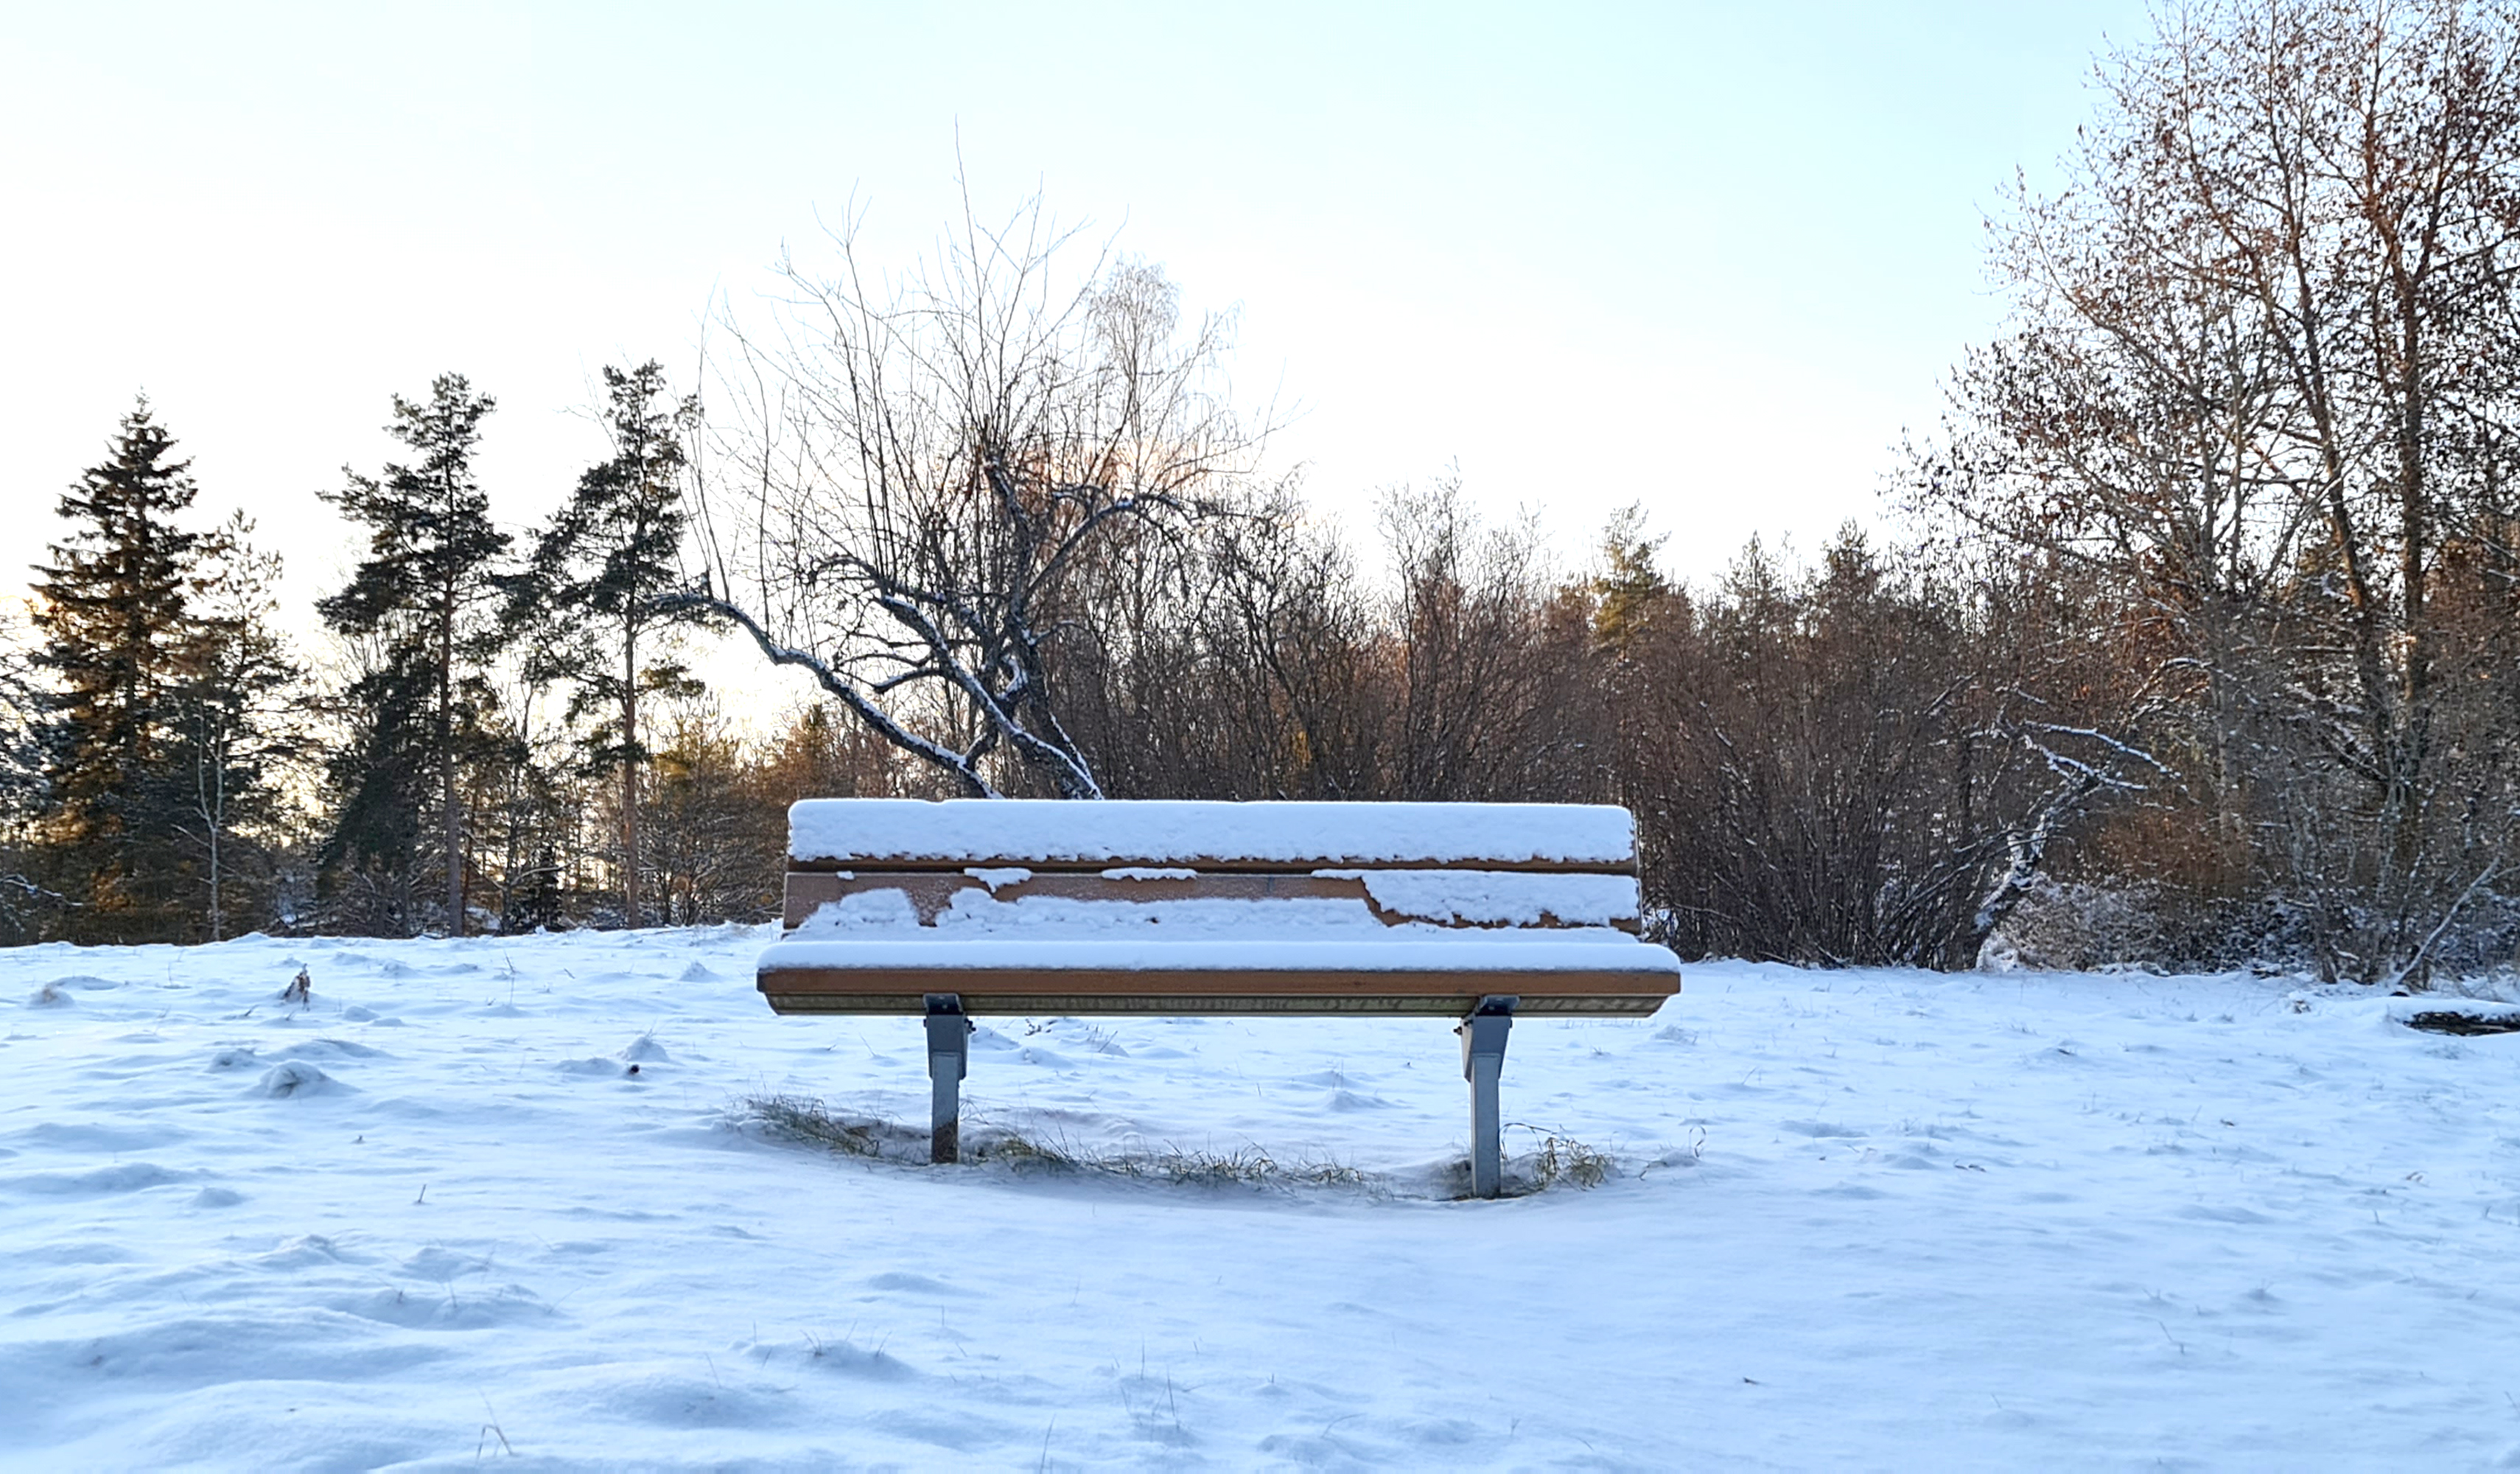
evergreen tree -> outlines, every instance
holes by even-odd
[[[73,529],[37,570],[35,622],[44,639],[37,660],[58,682],[45,734],[48,798],[41,837],[66,893],[83,908],[80,934],[95,940],[153,941],[173,935],[178,865],[167,814],[156,800],[167,792],[169,692],[177,681],[187,634],[187,593],[197,536],[175,525],[197,496],[188,469],[143,396],[123,419],[110,456],[65,492],[57,510]]]
[[[657,599],[685,585],[680,557],[687,531],[680,481],[688,463],[684,440],[698,427],[699,411],[695,396],[671,401],[662,365],[652,360],[631,371],[603,370],[608,395],[603,418],[614,453],[583,474],[573,495],[537,538],[527,573],[515,586],[511,618],[550,618],[569,633],[551,653],[558,670],[574,683],[570,719],[603,713],[589,745],[590,765],[616,774],[624,926],[642,923],[640,809],[640,772],[652,756],[642,737],[641,695],[698,689],[679,663],[655,658],[662,629],[689,617],[658,612]]]
[[[495,406],[458,374],[436,378],[425,403],[395,397],[388,433],[418,456],[413,465],[388,464],[378,479],[347,471],[344,488],[325,495],[348,518],[370,529],[370,553],[344,588],[318,603],[328,626],[346,637],[374,640],[373,659],[346,694],[360,718],[353,742],[333,764],[344,798],[329,850],[335,858],[387,862],[406,891],[417,858],[421,806],[432,796],[447,926],[453,936],[466,931],[466,819],[461,781],[466,759],[488,741],[480,720],[489,696],[483,668],[504,642],[495,616],[509,535],[494,529],[472,468],[481,421]]]
[[[1674,592],[1659,571],[1656,560],[1665,537],[1645,537],[1642,504],[1633,503],[1614,513],[1602,535],[1601,566],[1588,589],[1593,601],[1592,624],[1597,647],[1623,655],[1636,640],[1656,605]]]

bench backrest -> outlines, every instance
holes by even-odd
[[[1184,899],[1360,899],[1385,924],[1428,923],[1444,927],[1639,928],[1634,823],[1625,809],[1609,806],[1156,801],[808,800],[792,806],[784,924],[792,931],[826,902],[870,890],[901,891],[927,927],[965,892],[983,888],[999,901],[1034,898],[1148,902]]]

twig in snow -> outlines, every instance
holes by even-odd
[[[495,1411],[487,1401],[486,1394],[481,1392],[480,1396],[491,1420],[483,1426],[481,1439],[476,1445],[475,1464],[481,1460],[490,1439],[495,1437],[504,1453],[511,1457],[518,1456],[498,1421]]]

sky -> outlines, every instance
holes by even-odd
[[[655,358],[695,382],[712,301],[755,310],[781,250],[821,260],[824,223],[860,208],[871,254],[906,266],[957,213],[959,172],[983,215],[1039,192],[1057,215],[1166,268],[1192,307],[1237,311],[1236,392],[1284,419],[1270,455],[1364,535],[1376,489],[1453,473],[1492,515],[1536,510],[1563,558],[1580,562],[1614,508],[1642,503],[1676,574],[1708,577],[1754,532],[1810,549],[1846,519],[1874,520],[1904,434],[1931,429],[1943,372],[2003,313],[1983,268],[1985,225],[2021,168],[2039,183],[2088,114],[2093,55],[2149,29],[2141,0],[1496,6],[1467,5],[59,5],[0,0],[0,496],[16,589],[53,531],[52,506],[144,390],[193,460],[205,525],[242,504],[288,562],[292,622],[351,567],[355,542],[316,494],[389,458],[388,404],[452,369],[498,398],[479,464],[499,518],[521,530],[550,512],[603,444],[584,412],[601,366]]]

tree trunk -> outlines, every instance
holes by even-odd
[[[440,619],[440,685],[437,721],[438,758],[442,765],[442,799],[441,837],[445,857],[449,936],[462,937],[467,933],[462,817],[459,800],[457,762],[452,748],[452,713],[454,598],[451,589],[444,594]]]
[[[209,942],[216,943],[223,939],[222,876],[220,845],[224,812],[224,760],[213,780],[218,791],[214,810],[205,823],[208,857]]]
[[[625,928],[637,928],[642,924],[639,880],[639,860],[637,727],[638,715],[635,636],[626,639],[622,714],[621,825],[622,845],[622,877]]]

